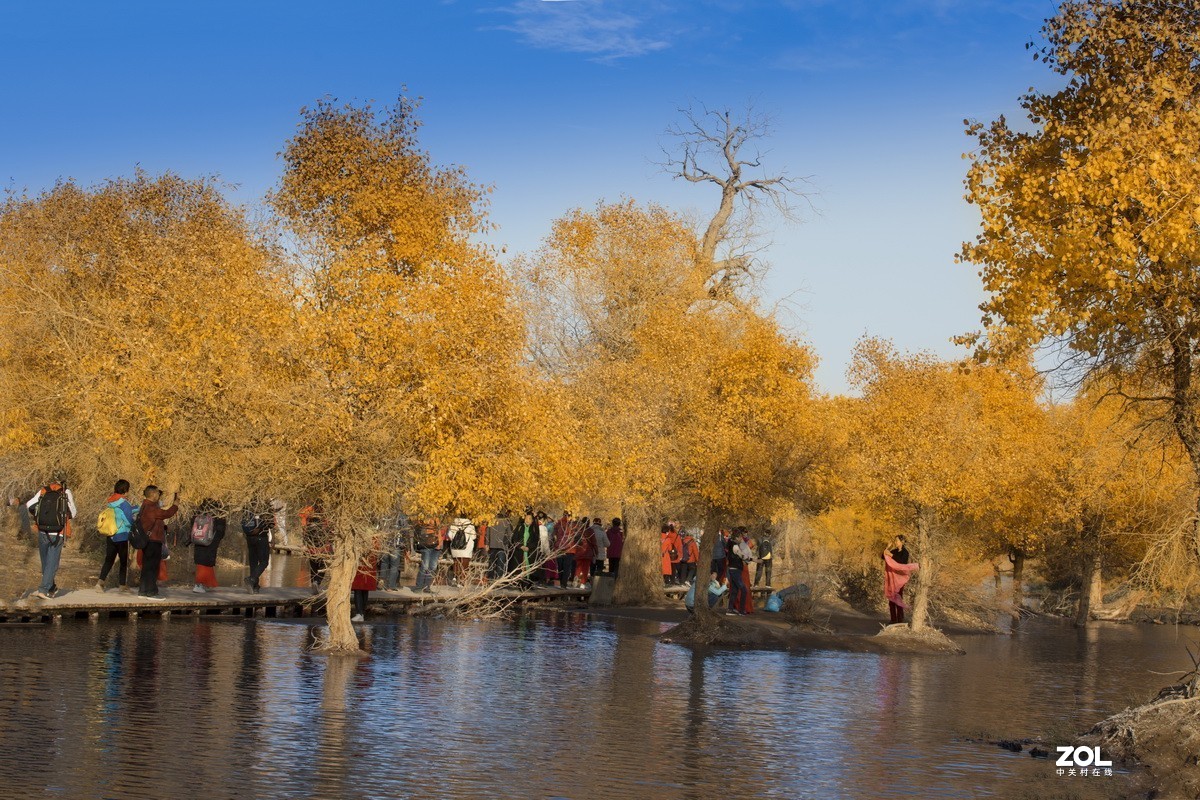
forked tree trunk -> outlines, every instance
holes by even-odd
[[[660,604],[663,600],[664,583],[661,568],[661,538],[655,522],[655,517],[648,509],[631,508],[626,511],[626,537],[623,548],[619,573],[614,589],[614,604],[628,606]]]
[[[931,544],[931,530],[934,514],[928,509],[922,508],[917,511],[916,526],[915,559],[920,566],[913,576],[914,590],[910,626],[913,631],[928,627],[928,610],[931,584],[934,570],[934,559]]]

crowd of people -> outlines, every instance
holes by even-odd
[[[745,527],[736,527],[731,530],[720,530],[712,547],[708,573],[707,592],[709,606],[713,607],[723,599],[727,599],[727,613],[741,615],[755,613],[751,589],[764,581],[767,589],[772,588],[771,571],[773,560],[773,545],[769,537],[764,534],[752,539]],[[701,563],[700,550],[701,532],[689,530],[679,533],[677,523],[666,523],[661,528],[663,581],[668,585],[681,585],[689,587],[685,602],[690,609],[694,606],[698,568]],[[751,583],[750,568],[755,565],[754,579]]]
[[[528,507],[519,516],[506,511],[485,522],[456,512],[445,521],[433,518],[414,521],[402,512],[373,525],[374,546],[360,564],[352,584],[354,619],[362,618],[370,590],[398,590],[407,561],[416,563],[415,592],[431,593],[438,580],[452,586],[506,581],[516,587],[544,586],[589,589],[597,576],[618,576],[625,542],[623,521],[562,511],[558,518]],[[147,485],[135,505],[128,480],[117,480],[98,517],[95,529],[104,537],[104,555],[95,589],[106,592],[115,567],[118,591],[131,592],[131,548],[139,568],[138,596],[161,600],[158,583],[165,579],[172,548],[190,547],[195,568],[192,591],[203,594],[217,587],[217,554],[228,533],[230,513],[211,498],[196,504],[191,519],[168,536],[168,524],[180,511],[178,492],[167,506],[161,488]],[[771,584],[772,544],[767,536],[751,538],[743,527],[720,532],[711,553],[708,588],[719,597],[728,593],[730,613],[753,613],[749,565],[756,565],[754,584]],[[43,575],[33,596],[48,599],[57,593],[55,578],[63,546],[77,513],[74,496],[58,476],[24,503],[37,537]],[[255,500],[237,515],[243,536],[249,574],[242,580],[249,593],[258,593],[270,558],[272,541],[285,524],[282,502]],[[661,527],[663,584],[694,587],[701,564],[700,532],[669,521]],[[299,519],[310,584],[315,595],[324,589],[328,558],[332,551],[332,528],[320,501],[300,509]]]

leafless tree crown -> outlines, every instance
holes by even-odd
[[[770,204],[786,219],[794,221],[799,218],[797,200],[812,207],[811,196],[806,190],[808,179],[791,177],[783,170],[771,173],[763,169],[764,150],[759,145],[771,135],[771,120],[750,105],[738,116],[729,108],[711,109],[704,105],[679,108],[680,119],[666,131],[674,146],[663,146],[665,160],[659,164],[670,175],[695,183],[710,183],[719,187],[721,194],[718,207],[708,223],[701,240],[700,257],[710,266],[709,293],[716,300],[730,300],[739,288],[754,277],[755,259],[755,227],[759,206],[765,202]]]

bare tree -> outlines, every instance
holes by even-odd
[[[762,203],[771,204],[784,219],[798,221],[797,200],[812,208],[811,193],[804,190],[809,179],[791,177],[785,171],[769,172],[763,166],[764,150],[759,146],[772,132],[771,120],[748,104],[744,112],[736,116],[730,108],[711,109],[702,104],[679,108],[681,119],[666,130],[673,141],[674,147],[663,147],[665,160],[659,164],[669,175],[695,183],[710,183],[720,188],[720,201],[702,236],[699,257],[708,267],[707,286],[710,298],[729,301],[755,276],[759,219]]]

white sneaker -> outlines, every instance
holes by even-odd
[[[364,617],[360,614],[355,614],[351,619],[351,623],[360,623],[364,622]]]
[[[200,584],[196,584],[193,588],[193,592],[198,594],[207,593],[207,589],[204,585]]]
[[[101,592],[101,593],[105,592],[106,586],[104,581],[100,581],[98,580],[95,586],[96,591]]]

